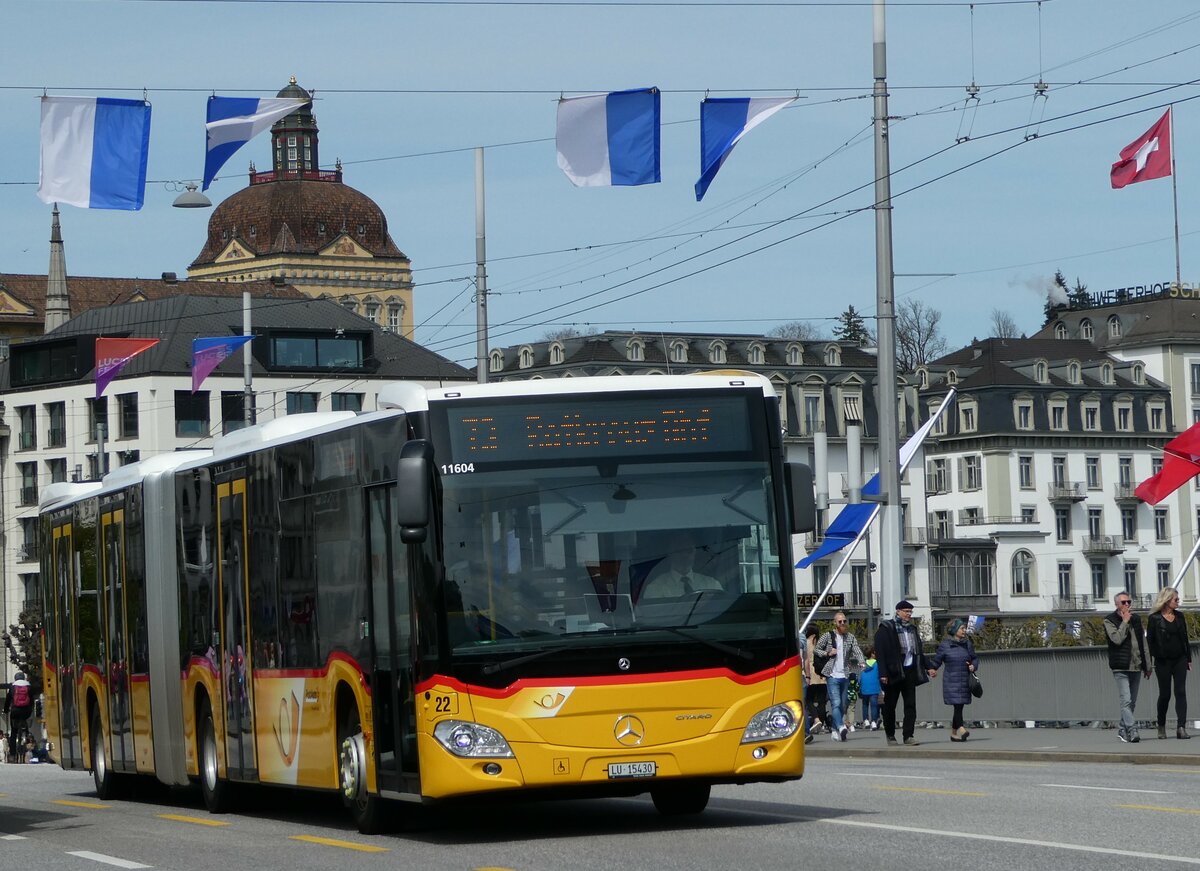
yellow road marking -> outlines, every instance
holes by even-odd
[[[1193,815],[1200,815],[1200,809],[1192,809],[1165,807],[1159,806],[1137,805],[1128,804],[1124,805],[1119,805],[1116,807],[1127,809],[1132,809]]]
[[[890,786],[877,785],[874,788],[878,790],[911,792],[928,794],[960,796],[979,797],[986,797],[987,793],[935,789],[929,788]]]
[[[70,800],[52,800],[51,803],[73,807],[96,809],[107,809],[111,807],[110,805],[91,802],[86,802]]]
[[[359,851],[364,852],[389,852],[388,848],[367,845],[333,839],[324,838],[315,836],[300,835],[298,836],[290,836],[290,839]]]
[[[1004,761],[957,760],[954,760],[955,764],[966,765],[1002,767],[1047,767],[1050,763],[1036,762]]]
[[[172,814],[160,814],[159,817],[166,820],[182,822],[213,827],[228,826],[228,822],[203,818]]]
[[[1175,773],[1193,775],[1200,775],[1200,768],[1194,768],[1170,766],[1165,766],[1161,767],[1150,767],[1146,769],[1147,771]]]

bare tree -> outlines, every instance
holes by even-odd
[[[553,341],[579,337],[581,334],[578,329],[571,327],[564,327],[559,329],[547,331],[543,336],[543,341],[551,342]]]
[[[770,335],[784,339],[803,341],[818,341],[828,338],[821,333],[819,328],[810,321],[793,321],[788,323],[781,324],[771,331]]]
[[[908,372],[944,354],[949,346],[940,331],[941,312],[927,305],[918,299],[910,298],[898,306],[896,312],[896,342],[897,364],[900,371]]]
[[[1015,338],[1019,336],[1020,332],[1015,320],[1008,312],[993,308],[991,315],[991,336],[999,339]]]

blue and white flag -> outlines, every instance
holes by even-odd
[[[706,98],[701,104],[701,175],[695,187],[697,201],[701,200],[715,176],[735,146],[745,134],[780,110],[796,102],[798,97],[786,98]]]
[[[641,185],[660,182],[660,92],[656,87],[561,99],[558,104],[556,134],[558,165],[575,186]]]
[[[147,101],[98,97],[74,97],[42,96],[41,102],[39,197],[45,203],[57,202],[83,208],[137,210],[143,206],[147,170],[151,115],[151,106]]]
[[[824,540],[814,552],[796,563],[796,568],[807,568],[813,563],[858,541],[880,510],[881,504],[877,500],[857,503],[847,504],[826,530]],[[899,471],[903,474],[927,436],[951,402],[957,391],[950,389],[937,408],[928,419],[905,443],[899,450]],[[880,493],[880,476],[877,472],[862,488],[862,495],[878,497]]]
[[[207,138],[207,147],[202,190],[207,190],[219,170],[238,149],[252,138],[270,127],[277,121],[311,102],[303,98],[251,98],[214,96],[208,97],[206,126]]]

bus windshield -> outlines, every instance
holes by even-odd
[[[441,453],[446,581],[443,591],[450,655],[465,670],[487,676],[542,658],[559,674],[575,654],[595,655],[597,646],[630,647],[631,643],[685,648],[697,668],[722,662],[746,671],[762,657],[778,659],[783,633],[784,576],[778,546],[774,488],[765,444],[759,391],[756,417],[751,396],[734,396],[724,409],[708,400],[693,408],[673,397],[637,409],[612,401],[607,409],[588,408],[587,425],[601,419],[616,429],[633,419],[644,429],[660,419],[655,414],[667,407],[688,412],[706,408],[712,428],[723,414],[729,429],[698,445],[660,450],[643,431],[641,452],[599,437],[583,444],[577,432],[557,445],[539,443],[522,452],[502,443],[516,435],[493,408],[488,425],[501,444],[495,454]],[[568,411],[538,406],[538,427]],[[480,420],[479,409],[458,413],[457,420]],[[456,421],[450,420],[450,441],[441,450],[452,450]],[[511,420],[528,419],[529,409],[523,407]]]

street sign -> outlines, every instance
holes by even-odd
[[[813,593],[807,593],[803,594],[797,594],[798,607],[810,608],[814,605],[820,602],[820,607],[831,608],[840,608],[845,607],[845,593],[830,593],[823,596]]]

